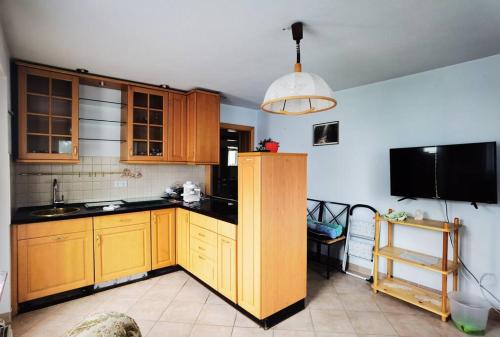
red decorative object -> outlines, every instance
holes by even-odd
[[[278,152],[279,144],[279,142],[271,141],[269,141],[265,143],[265,148],[271,152]]]

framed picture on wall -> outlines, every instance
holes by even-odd
[[[331,145],[339,143],[339,121],[331,122],[317,124],[313,125],[313,146]]]

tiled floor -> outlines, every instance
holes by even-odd
[[[267,332],[238,312],[185,273],[180,271],[174,273],[139,282],[76,300],[17,316],[13,323],[15,336],[32,337],[58,337],[86,316],[92,313],[105,311],[125,312],[136,320],[144,337],[203,337],[207,336],[228,337],[248,337],[252,336],[273,337],[312,337],[411,336],[421,337],[448,336],[462,336],[450,322],[444,323],[436,316],[381,294],[373,295],[368,283],[343,274],[337,273],[328,281],[313,272],[309,272],[307,308]],[[500,321],[490,320],[486,336],[500,336]]]

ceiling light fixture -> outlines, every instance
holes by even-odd
[[[298,115],[328,110],[336,107],[337,102],[333,97],[333,92],[326,82],[318,75],[310,73],[302,72],[300,60],[300,41],[303,36],[303,26],[302,22],[297,22],[291,25],[293,39],[296,43],[297,61],[295,65],[294,72],[283,76],[274,81],[267,90],[261,109],[266,112],[289,115]]]

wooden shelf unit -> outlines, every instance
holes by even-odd
[[[458,270],[459,266],[458,255],[459,232],[460,224],[459,219],[455,218],[453,223],[430,220],[417,220],[410,217],[403,221],[393,220],[386,220],[377,213],[375,217],[376,225],[375,231],[374,266],[374,280],[372,288],[375,293],[379,291],[422,308],[439,315],[443,321],[447,320],[450,314],[448,307],[447,288],[448,274],[453,273],[453,291],[458,290]],[[437,257],[394,246],[394,224],[435,231],[442,233],[442,257]],[[435,272],[440,273],[442,278],[442,285],[440,293],[423,288],[404,280],[394,279],[393,266],[394,261]],[[381,221],[386,221],[388,225],[388,239],[387,246],[380,248]],[[387,258],[387,265],[386,278],[379,280],[379,257]],[[451,232],[454,237],[453,256],[452,260],[448,260],[448,236]],[[405,254],[410,254],[421,260],[436,258],[436,263],[428,264],[408,258]]]

